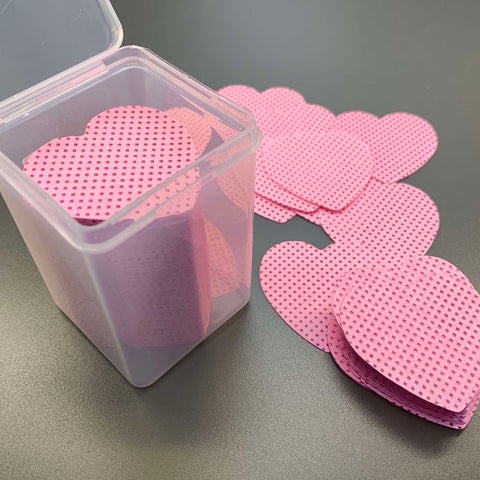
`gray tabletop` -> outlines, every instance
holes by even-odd
[[[282,226],[256,216],[252,299],[250,304],[151,387],[143,390],[130,386],[83,335],[57,310],[4,204],[0,200],[0,479],[9,479],[321,479],[480,478],[480,414],[476,415],[465,431],[458,432],[418,419],[355,384],[340,372],[328,354],[319,351],[296,335],[274,312],[263,295],[257,278],[261,257],[272,244],[287,240],[304,240],[323,248],[331,242],[321,229],[297,218]],[[431,120],[439,133],[440,147],[430,163],[406,181],[425,190],[439,206],[442,227],[430,252],[459,266],[480,289],[479,157],[480,151],[480,3],[476,0],[297,0],[113,0],[125,31],[125,43],[145,46],[214,89],[232,83],[246,83],[260,89],[283,84],[297,89],[311,102],[323,104],[337,113],[358,108],[380,115],[393,111],[411,111]]]

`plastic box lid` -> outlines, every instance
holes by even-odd
[[[56,79],[76,68],[81,68],[82,63],[108,51],[118,49],[122,42],[123,32],[120,22],[109,0],[0,0],[0,108],[13,99],[17,100],[44,82]]]

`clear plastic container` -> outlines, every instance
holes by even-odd
[[[5,2],[0,9],[0,40],[8,38],[9,51],[0,50],[1,79],[0,102],[0,190],[56,304],[102,352],[134,386],[146,386],[152,383],[249,301],[251,275],[255,155],[261,136],[251,115],[143,48],[125,47],[118,49],[122,36],[120,24],[107,0],[44,0],[37,2]],[[82,134],[88,122],[100,112],[122,105],[143,105],[163,111],[179,107],[191,109],[208,119],[215,129],[207,149],[198,160],[160,184],[100,224],[89,227],[78,223],[40,187],[22,171],[23,159],[53,138]],[[182,182],[195,171],[197,180]]]

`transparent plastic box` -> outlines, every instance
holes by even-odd
[[[121,47],[122,29],[108,0],[18,0],[13,2],[0,0],[0,40],[4,46],[0,51],[0,190],[56,304],[100,350],[133,385],[143,387],[151,384],[248,302],[250,294],[252,252],[255,153],[262,138],[251,115],[143,48]],[[100,112],[123,105],[142,105],[163,111],[173,108],[189,108],[209,120],[214,128],[210,143],[200,158],[101,223],[90,227],[78,223],[39,186],[22,171],[24,159],[41,146],[55,138],[83,134],[87,123]]]

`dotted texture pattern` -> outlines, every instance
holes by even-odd
[[[365,188],[370,179],[374,164],[368,146],[358,137],[341,131],[331,130],[314,136],[310,133],[294,134],[287,137],[279,137],[265,141],[260,148],[257,155],[258,160],[270,177],[288,191],[314,204],[333,210],[341,210],[350,204]]]
[[[147,107],[137,106],[118,107],[101,113],[90,121],[83,136],[56,139],[42,147],[29,157],[24,166],[24,171],[60,204],[72,217],[87,221],[99,221],[106,219],[169,177],[195,161],[197,157],[194,141],[183,124],[176,117],[187,117],[181,112],[175,111],[172,116]],[[161,193],[157,199],[158,203],[192,183],[199,177],[194,169],[169,186],[170,192]],[[206,129],[201,129],[202,137],[197,135],[199,143],[204,143],[207,135]]]
[[[360,358],[348,343],[342,331],[337,322],[334,322],[328,332],[328,343],[331,355],[341,370],[360,385],[376,393],[396,405],[420,417],[451,428],[464,429],[471,419],[479,402],[478,394],[466,409],[460,413],[453,412],[442,408],[418,398],[379,373]]]
[[[426,164],[434,154],[438,145],[438,137],[435,130],[431,124],[421,117],[408,113],[392,113],[379,118],[365,112],[345,112],[337,117],[338,127],[361,136],[369,146],[376,161],[376,167],[372,176],[385,183],[390,183],[404,179]]]
[[[284,137],[292,133],[310,132],[312,134],[322,133],[331,129],[337,128],[335,115],[329,110],[322,106],[313,104],[302,103],[297,105],[292,105],[290,109],[286,111],[274,108],[260,108],[256,110],[255,116],[257,123],[265,138],[269,138]]]
[[[283,165],[289,162],[288,144],[292,141],[291,136],[300,133],[309,134],[311,138],[306,140],[305,148],[314,140],[317,134],[332,129],[342,130],[359,136],[368,145],[374,166],[371,172],[372,177],[384,183],[392,183],[410,175],[424,165],[434,154],[438,145],[438,138],[433,127],[423,118],[407,113],[393,113],[380,118],[370,113],[358,111],[342,113],[337,117],[327,109],[319,105],[308,104],[298,92],[284,87],[271,88],[261,93],[251,87],[244,85],[232,85],[221,89],[219,93],[251,110],[264,136],[265,144],[261,151],[266,152],[271,148],[276,150],[269,155],[282,159]],[[260,195],[284,206],[303,212],[313,213],[303,205],[300,209],[296,199],[285,194],[279,184],[278,177],[282,172],[257,168],[256,192]],[[306,175],[302,164],[300,169],[290,165],[294,175],[286,178],[290,183],[294,177]],[[352,164],[348,174],[352,183],[358,180],[358,171]],[[335,181],[337,171],[331,169],[334,174],[330,179],[324,171],[324,182],[330,184]],[[309,195],[303,200],[311,200],[311,196],[319,194],[317,190],[305,187]],[[328,200],[318,204],[331,209],[339,208],[328,206]],[[283,138],[273,143],[269,140],[279,137]],[[267,176],[278,181],[272,182],[264,177]],[[290,189],[291,194],[299,192]],[[285,142],[285,152],[281,149]],[[349,179],[343,179],[347,184]]]
[[[394,260],[405,256],[422,255],[426,253],[432,244],[438,231],[440,221],[437,207],[427,194],[415,187],[403,183],[385,184],[372,179],[366,190],[351,204],[341,212],[332,212],[325,209],[319,209],[312,214],[300,213],[303,217],[312,222],[323,227],[326,233],[335,241],[359,241],[382,253],[384,257]]]
[[[447,262],[433,257],[421,257],[407,260],[401,267],[386,269],[377,267],[364,271],[359,282],[352,282],[351,288],[344,297],[338,311],[338,321],[348,342],[360,357],[381,374],[411,393],[440,407],[459,413],[466,409],[480,389],[480,296],[465,276],[455,267]]]
[[[196,156],[199,157],[203,154],[209,143],[212,135],[212,127],[208,120],[200,114],[188,108],[172,108],[165,112],[168,116],[178,121],[179,124],[183,126],[193,142],[195,149]]]
[[[256,193],[255,198],[254,209],[256,213],[270,220],[274,221],[278,223],[285,223],[289,220],[295,216],[295,212],[292,210],[276,203],[261,196]]]
[[[246,85],[231,85],[218,90],[219,94],[243,106],[251,111],[255,116],[259,109],[278,109],[287,112],[294,106],[305,104],[306,102],[303,96],[299,93],[292,89],[284,87],[273,87],[268,89],[261,93],[255,89]]]
[[[328,351],[327,331],[329,326],[335,319],[331,305],[331,295],[338,279],[351,270],[373,265],[382,260],[377,253],[360,244],[351,243],[345,244],[340,243],[332,244],[321,251],[308,243],[293,241],[278,244],[269,249],[263,258],[260,269],[260,280],[264,293],[274,309],[291,328],[310,343],[324,351]]]
[[[480,400],[480,297],[463,273],[444,260],[423,256],[433,243],[439,227],[438,209],[428,195],[412,186],[395,183],[417,171],[434,155],[438,145],[438,137],[433,127],[423,118],[407,113],[392,113],[380,118],[367,112],[345,112],[336,117],[324,107],[308,104],[297,92],[277,87],[261,93],[250,87],[238,85],[222,89],[220,93],[250,109],[264,135],[264,142],[258,153],[256,193],[262,201],[257,212],[275,220],[287,221],[289,209],[322,227],[335,243],[322,251],[302,242],[285,242],[271,248],[264,257],[260,270],[260,280],[267,299],[286,323],[311,344],[330,352],[340,368],[355,381],[408,411],[439,424],[462,429],[468,424]],[[353,143],[355,138],[366,148],[343,154]],[[283,209],[273,215],[273,205]]]
[[[295,210],[300,212],[309,213],[313,213],[318,209],[318,205],[315,204],[303,199],[296,195],[286,190],[266,174],[264,166],[260,161],[263,149],[263,144],[257,153],[257,160],[255,186],[255,193],[281,205]]]

